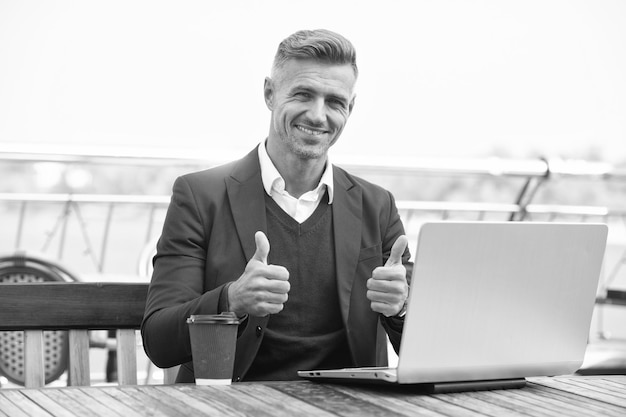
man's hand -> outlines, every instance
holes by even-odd
[[[391,250],[390,256],[384,266],[375,268],[372,273],[372,277],[367,281],[367,297],[371,302],[371,309],[388,317],[396,315],[400,313],[407,299],[409,290],[408,284],[406,278],[406,269],[402,262],[402,256],[408,244],[408,240],[406,236],[402,235],[394,243]]]
[[[255,234],[256,252],[247,264],[244,272],[238,280],[232,283],[228,289],[228,294],[230,310],[241,316],[248,314],[256,316],[264,316],[280,312],[288,298],[288,291],[290,290],[289,273],[285,267],[273,265],[267,265],[267,259],[270,248],[269,242],[264,233],[259,231]]]

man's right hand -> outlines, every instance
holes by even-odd
[[[229,306],[231,311],[235,312],[240,317],[246,314],[260,317],[280,312],[288,298],[288,293],[290,289],[289,272],[285,267],[276,265],[266,265],[270,247],[269,241],[263,232],[259,231],[255,234],[256,252],[247,264],[244,272],[239,279],[231,284],[228,289]]]

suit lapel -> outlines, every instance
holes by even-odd
[[[258,149],[256,148],[237,163],[230,176],[226,180],[226,187],[233,217],[241,245],[247,261],[253,256],[256,249],[254,235],[258,230],[267,233],[267,224],[265,211],[264,190],[261,177],[258,156]]]
[[[350,309],[350,297],[360,250],[361,238],[362,198],[361,189],[353,184],[341,169],[334,168],[334,180],[335,186],[334,199],[332,205],[337,279],[338,293],[343,320],[347,325]]]

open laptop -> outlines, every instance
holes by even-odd
[[[420,229],[397,368],[358,368],[298,371],[299,376],[311,379],[339,379],[379,381],[402,384],[431,384],[435,391],[500,388],[523,386],[526,377],[570,374],[578,369],[583,361],[606,243],[608,228],[605,224],[515,222],[443,222],[425,223]]]

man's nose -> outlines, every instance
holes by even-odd
[[[315,123],[325,123],[327,115],[326,112],[326,107],[325,102],[322,98],[311,101],[308,111],[308,115],[311,121]]]

